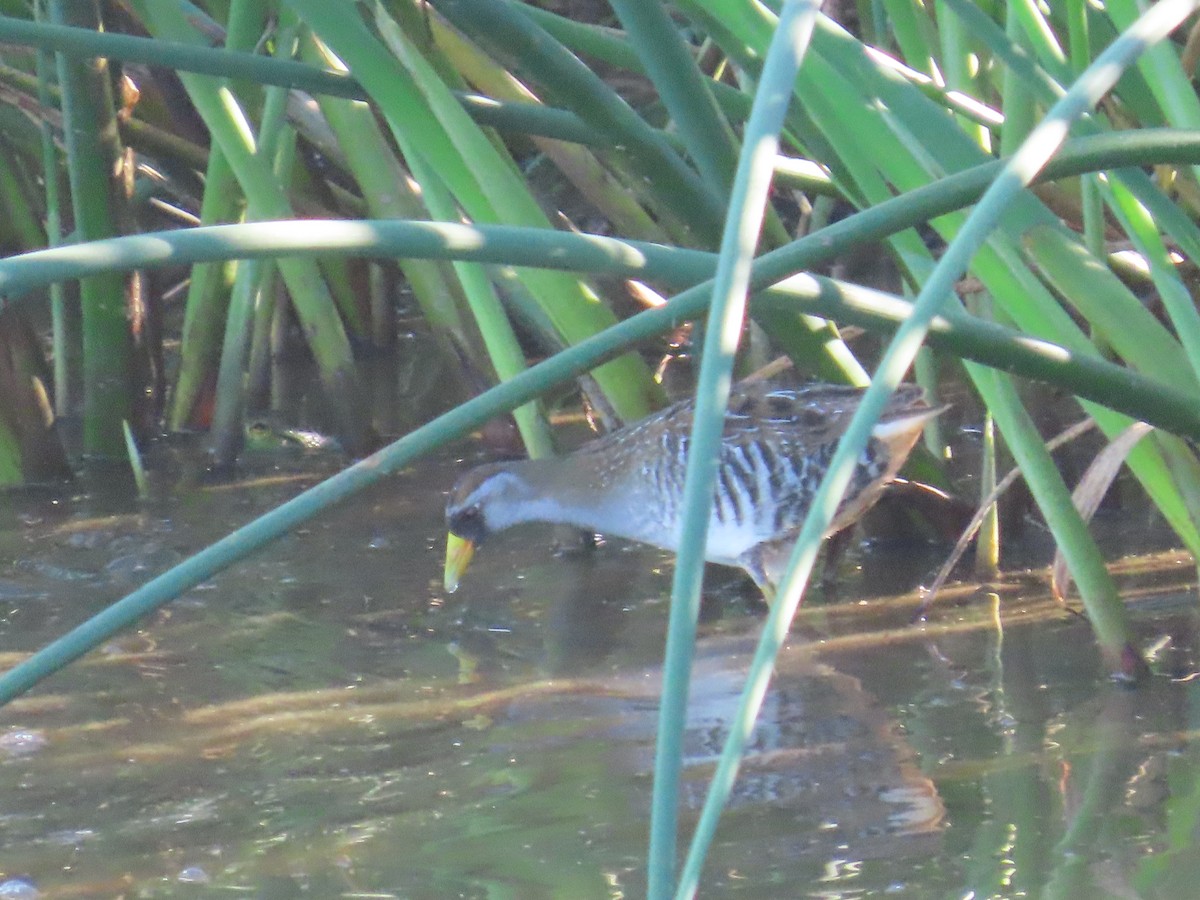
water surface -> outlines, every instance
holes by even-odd
[[[441,592],[441,494],[462,467],[448,458],[423,463],[333,511],[188,594],[4,709],[0,732],[0,897],[635,897],[643,895],[646,827],[670,562],[660,553],[615,542],[581,553],[568,533],[533,529],[489,543],[455,596]],[[1173,552],[1132,556],[1118,565],[1142,643],[1155,648],[1157,675],[1136,691],[1109,682],[1084,619],[1046,599],[1041,572],[1010,579],[993,594],[968,586],[948,592],[923,626],[909,624],[919,598],[908,590],[937,566],[946,548],[878,545],[858,549],[840,564],[839,604],[815,602],[801,613],[706,870],[705,897],[1016,896],[1188,896],[1200,871],[1193,838],[1200,823],[1200,748],[1196,743],[1195,568]],[[249,464],[237,481],[181,488],[173,465],[157,498],[140,505],[121,484],[6,497],[0,510],[0,665],[7,666],[198,549],[333,471],[341,461],[321,455]],[[711,578],[688,730],[685,829],[692,825],[741,686],[761,612],[733,578]],[[1121,512],[1098,524],[1116,547],[1131,530],[1144,546],[1147,523]]]

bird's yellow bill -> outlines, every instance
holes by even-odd
[[[444,577],[444,584],[446,592],[453,593],[458,588],[461,576],[467,568],[475,552],[475,544],[450,532],[447,537],[446,559]]]

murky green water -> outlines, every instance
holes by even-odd
[[[616,544],[554,557],[550,530],[517,533],[488,545],[453,598],[440,591],[441,494],[457,470],[446,461],[425,463],[324,517],[185,597],[0,712],[0,897],[640,897],[669,567],[661,554]],[[1188,679],[1196,637],[1195,568],[1168,554],[1127,563],[1123,576],[1146,645],[1168,636],[1158,655],[1161,674],[1137,692],[1110,685],[1099,665],[1086,623],[1046,601],[1035,578],[1003,588],[1000,604],[963,590],[936,607],[927,626],[909,626],[913,597],[809,607],[798,623],[707,869],[706,897],[1013,896],[1191,897],[1200,881],[1199,687]],[[314,457],[281,469],[261,462],[234,485],[164,489],[161,499],[140,506],[122,489],[0,500],[0,665],[6,666],[202,546],[310,484],[337,462]],[[686,790],[689,828],[726,730],[759,617],[737,589],[718,585],[708,606],[692,706]],[[843,594],[901,591],[937,565],[943,551],[878,546],[844,564]]]

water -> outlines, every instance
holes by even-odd
[[[0,731],[0,897],[636,897],[644,894],[644,852],[670,560],[656,552],[612,542],[592,552],[547,549],[571,537],[549,529],[512,533],[485,546],[456,595],[441,592],[441,494],[461,468],[450,458],[421,463],[195,590],[3,710]],[[1108,681],[1084,620],[1046,600],[1038,577],[1014,578],[992,596],[969,587],[948,593],[923,627],[908,624],[919,598],[905,591],[938,564],[943,549],[881,546],[859,551],[840,566],[842,603],[807,607],[796,626],[706,870],[705,897],[1015,896],[1186,896],[1192,894],[1200,859],[1192,844],[1200,819],[1194,566],[1172,552],[1129,557],[1119,568],[1142,644],[1155,647],[1156,676],[1135,692]],[[339,461],[317,455],[253,462],[234,485],[178,485],[178,466],[160,462],[161,495],[138,505],[124,485],[7,498],[0,516],[0,665],[7,666],[166,568],[334,470]],[[733,582],[715,579],[705,611],[687,743],[684,826],[691,829],[735,702],[761,614]],[[1099,524],[1102,532],[1121,519],[1144,539],[1144,522],[1123,513]]]

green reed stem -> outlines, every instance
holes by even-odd
[[[255,309],[260,304],[263,290],[272,284],[274,261],[245,260],[238,265],[227,309],[223,340],[221,344],[212,424],[209,431],[214,464],[218,467],[231,466],[243,447],[246,401],[246,365],[249,357]],[[285,184],[290,173],[281,171],[279,155],[280,147],[294,140],[286,120],[287,90],[273,86],[266,89],[258,128],[256,154],[269,165]],[[239,14],[246,21],[241,30],[252,46],[265,21],[265,8],[260,4],[243,3],[232,5],[230,13]],[[277,36],[276,53],[288,53],[295,36],[287,28]]]
[[[139,499],[146,500],[149,496],[149,485],[147,473],[133,432],[127,420],[123,420],[121,424],[126,455],[134,481]]]
[[[651,900],[664,900],[674,892],[680,779],[683,765],[687,707],[708,529],[718,468],[725,412],[731,387],[734,359],[743,325],[751,279],[751,268],[765,215],[779,136],[792,94],[791,87],[808,45],[820,6],[819,0],[790,0],[785,3],[765,63],[740,154],[715,273],[696,392],[696,404],[683,489],[681,535],[672,588],[656,746],[648,860],[648,895]]]
[[[703,283],[678,295],[667,305],[641,313],[490,390],[246,526],[150,582],[0,677],[0,705],[6,702],[186,590],[226,568],[331,505],[376,482],[467,431],[614,356],[626,351],[631,345],[675,326],[707,309],[711,286]],[[1094,359],[1071,360],[1066,349],[1008,332],[1013,353],[1006,352],[1002,341],[988,339],[1004,330],[991,323],[967,324],[964,316],[962,328],[980,329],[977,349],[992,346],[995,364],[1011,370],[1014,360],[1023,360],[1032,372],[1065,377],[1079,365],[1077,392],[1102,383],[1127,405],[1150,404],[1167,411],[1182,432],[1200,440],[1200,417],[1193,397],[1174,391],[1122,367]],[[862,288],[863,304],[843,305],[828,281],[815,279],[792,285],[792,293],[765,291],[763,302],[791,303],[808,299],[817,314],[836,318],[841,312],[862,317],[853,321],[897,324],[907,317],[908,303]],[[311,227],[354,226],[357,252],[378,256],[378,245],[364,238],[362,223],[264,223],[124,238],[104,243],[113,251],[148,239],[154,246],[143,262],[167,263],[161,252],[169,235],[209,238],[212,231],[260,231],[262,238],[277,237],[288,226],[297,226],[294,245],[284,249],[295,252],[305,237],[312,243]],[[614,271],[631,271],[629,247],[614,240]],[[448,256],[463,246],[466,235],[455,235],[445,242],[441,255]],[[595,240],[586,240],[578,262],[597,259]],[[230,254],[228,244],[209,245],[207,259]],[[36,254],[0,261],[0,287],[4,281],[5,266]],[[431,227],[429,223],[391,223],[380,224]],[[473,236],[468,243],[477,243],[478,231],[466,229]],[[26,277],[22,285],[28,290],[36,284]],[[280,252],[275,240],[270,252]],[[514,240],[524,246],[528,238]]]
[[[352,452],[360,452],[367,444],[369,430],[364,398],[348,337],[326,282],[315,261],[308,257],[281,257],[277,263],[319,369],[322,384],[334,401],[339,439]],[[293,217],[290,202],[268,160],[255,154],[255,137],[249,132],[244,109],[227,84],[189,74],[179,75],[193,103],[227,159],[247,200],[249,218],[282,219]],[[192,33],[189,20],[169,4],[142,3],[147,20],[164,35],[187,41]]]
[[[71,409],[70,362],[78,356],[69,339],[68,328],[69,318],[66,310],[63,286],[59,281],[50,285],[55,413],[61,417]],[[46,212],[46,243],[50,248],[62,244],[62,204],[57,153],[50,122],[43,116],[39,123]],[[47,50],[39,49],[36,58],[38,101],[45,108],[52,107],[50,82],[54,65],[54,58]],[[43,15],[44,0],[35,5],[35,16]]]
[[[857,461],[867,445],[871,429],[915,357],[937,311],[953,294],[953,288],[1008,206],[1062,144],[1071,121],[1080,117],[1109,90],[1121,72],[1149,45],[1164,38],[1198,5],[1194,0],[1164,0],[1143,15],[1089,67],[1008,162],[947,249],[913,304],[912,315],[897,331],[836,450],[807,515],[762,634],[690,848],[677,898],[692,896],[697,889],[701,867],[736,778],[744,748],[760,710],[777,657],[802,596],[824,536],[847,489]],[[1054,532],[1075,576],[1101,644],[1110,653],[1128,645],[1127,615],[1097,549],[1067,496],[1064,509],[1042,510],[1058,519]],[[1029,440],[1041,444],[1035,430]],[[1053,480],[1066,493],[1056,472]]]
[[[126,202],[115,189],[113,167],[121,157],[115,141],[115,117],[107,64],[93,60],[81,60],[59,53],[57,59],[58,75],[62,96],[64,130],[76,240],[97,240],[118,234],[117,208]],[[125,302],[125,283],[122,275],[106,272],[85,280],[80,284],[83,334],[84,454],[117,460],[124,452],[121,422],[130,417],[132,408],[131,340]],[[96,23],[96,9],[62,0],[49,0],[49,15],[58,22]]]
[[[365,255],[397,254],[534,265],[554,263],[575,269],[633,275],[657,273],[678,283],[703,281],[715,268],[710,254],[597,237],[550,232],[531,239],[530,230],[499,226],[486,228],[423,222],[300,222],[259,223],[161,232],[35,252],[0,260],[0,296],[12,298],[50,283],[105,270],[307,252]],[[643,312],[525,372],[425,426],[273,512],[253,522],[152,581],[0,677],[0,703],[4,703],[153,610],[324,509],[495,416],[708,308],[711,285],[697,284],[661,307]],[[1192,396],[1110,362],[1078,356],[1060,346],[952,312],[935,324],[943,341],[966,341],[965,350],[987,364],[1068,385],[1073,392],[1200,441],[1200,413]],[[802,268],[836,253],[854,240],[879,237],[973,201],[998,164],[992,163],[880,205],[762,258],[754,264],[752,283],[758,290],[790,274],[789,264]],[[1059,176],[1164,158],[1185,161],[1200,158],[1196,136],[1167,130],[1077,139],[1041,174]],[[804,304],[803,311],[887,329],[905,320],[911,308],[902,301],[875,291],[838,289],[826,280],[796,277],[784,288],[767,289],[756,302]]]
[[[612,7],[625,28],[630,41],[683,139],[688,153],[710,190],[719,196],[725,196],[731,188],[737,163],[737,149],[730,129],[708,85],[712,83],[699,69],[689,47],[684,44],[678,26],[671,18],[664,4],[642,0],[611,0]]]
[[[699,244],[712,247],[718,239],[724,208],[718,193],[707,186],[659,132],[649,126],[610,86],[541,28],[517,6],[496,0],[439,0],[437,9],[459,27],[504,59],[520,57],[522,71],[527,71],[547,95],[560,100],[595,128],[609,135],[613,144],[623,148],[623,154],[661,204],[689,223]]]
[[[115,268],[143,268],[217,260],[303,254],[415,257],[529,265],[556,265],[592,272],[657,279],[677,286],[694,285],[663,306],[631,317],[630,343],[643,340],[704,313],[708,303],[704,281],[714,270],[714,255],[608,238],[507,227],[400,221],[334,221],[308,220],[204,227],[138,235],[88,245],[34,252],[0,260],[0,292],[12,298],[50,283]],[[934,323],[930,341],[943,350],[1019,375],[1059,385],[1077,395],[1162,428],[1200,440],[1200,409],[1191,394],[1122,366],[949,309]],[[753,306],[822,316],[887,334],[908,317],[912,305],[890,294],[812,276],[796,276],[777,286],[758,288]],[[820,261],[831,247],[805,239],[811,252],[796,258]],[[754,282],[764,281],[758,275],[782,250],[756,260]]]

